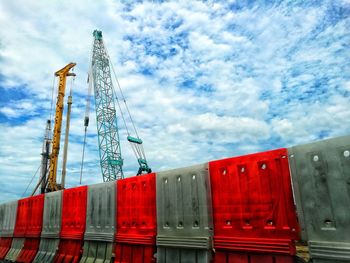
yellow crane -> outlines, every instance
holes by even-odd
[[[66,80],[67,76],[76,76],[75,73],[69,71],[77,64],[75,63],[70,63],[64,67],[56,72],[55,71],[55,76],[59,77],[58,92],[56,107],[55,120],[53,136],[52,143],[52,152],[50,158],[49,172],[48,181],[47,191],[49,192],[56,191],[61,189],[61,185],[57,183],[57,168],[58,158],[60,147],[61,129],[64,104],[65,89],[66,85]]]

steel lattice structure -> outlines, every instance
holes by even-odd
[[[91,65],[90,77],[94,87],[96,116],[100,159],[100,164],[103,178],[103,182],[117,180],[123,178],[123,171],[122,169],[123,161],[121,153],[117,119],[115,107],[114,92],[112,81],[108,54],[107,53],[102,38],[102,32],[97,30],[93,31],[94,40]]]

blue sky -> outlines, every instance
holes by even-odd
[[[70,187],[78,185],[84,128],[83,124],[87,86],[86,82],[94,28],[102,30],[105,42],[140,135],[143,140],[147,158],[153,170],[157,171],[200,163],[215,159],[299,144],[349,133],[350,57],[350,1],[342,0],[320,1],[155,1],[50,1],[0,1],[0,202],[27,196],[38,179],[36,178],[25,194],[25,190],[40,163],[40,154],[46,119],[50,117],[51,96],[54,72],[70,62],[76,62],[74,83],[68,81],[67,90],[73,86],[73,104],[66,184]],[[91,110],[83,184],[102,182],[98,160],[95,113]],[[127,142],[125,128],[120,124],[121,148],[127,177],[137,172],[137,163]],[[57,173],[61,174],[61,160]]]

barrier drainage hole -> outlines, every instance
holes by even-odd
[[[198,221],[194,221],[194,225],[193,223],[194,227],[198,227]]]
[[[226,225],[231,225],[231,221],[229,220],[227,220],[226,223]]]
[[[265,170],[266,168],[266,164],[262,164],[261,167],[261,169]]]
[[[328,219],[327,219],[323,222],[326,223],[324,224],[328,226],[332,224],[332,221]]]
[[[243,166],[240,171],[242,172],[240,173],[244,173],[245,172],[245,168]]]
[[[245,225],[250,225],[250,221],[249,220],[245,220]]]
[[[195,180],[196,178],[195,174],[194,176],[193,174],[192,179]]]
[[[313,156],[313,161],[316,162],[320,159],[319,158],[318,155],[314,155],[316,156]]]
[[[267,226],[268,225],[272,226],[273,225],[273,221],[272,220],[268,220],[267,222]]]
[[[178,177],[178,182],[182,181],[181,180],[181,177]]]
[[[225,168],[222,172],[223,175],[226,175],[227,172]]]
[[[344,157],[349,157],[350,155],[350,151],[349,150],[345,150],[343,154],[344,154]]]
[[[183,227],[183,222],[181,220],[178,224],[178,227]]]
[[[169,223],[167,222],[165,222],[165,227],[169,227]]]

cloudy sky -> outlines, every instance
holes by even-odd
[[[350,109],[349,105],[350,85],[350,2],[345,0],[313,1],[296,0],[284,1],[188,1],[148,2],[134,1],[59,1],[16,0],[0,2],[0,202],[29,195],[40,175],[33,177],[40,164],[42,142],[46,121],[50,117],[52,88],[58,85],[52,74],[70,62],[76,62],[74,82],[68,80],[67,89],[73,88],[73,102],[66,186],[78,186],[84,129],[83,124],[87,86],[86,82],[94,28],[102,30],[105,43],[141,138],[151,167],[157,171],[200,163],[215,159],[278,148],[348,134],[350,129]],[[83,179],[83,184],[102,182],[100,170],[96,131],[95,112],[91,110]],[[120,134],[125,175],[130,176],[137,172],[137,163],[127,142],[125,130],[120,121]],[[60,161],[58,174],[62,174]],[[25,191],[32,178],[33,182]]]

